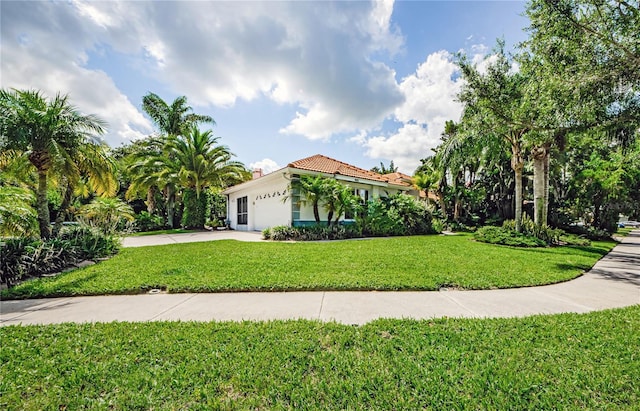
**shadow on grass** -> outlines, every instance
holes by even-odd
[[[20,284],[12,288],[2,291],[2,299],[33,299],[46,298],[65,297],[81,295],[90,295],[85,292],[79,294],[75,291],[83,289],[84,285],[98,276],[98,272],[69,281],[65,280],[65,273],[55,278],[51,279],[36,278]],[[47,284],[52,282],[55,283],[52,288],[53,292],[47,292]],[[71,272],[66,275],[71,275],[76,272]]]
[[[577,246],[563,245],[565,246],[543,247],[532,247],[528,248],[522,247],[523,248],[517,247],[518,251],[525,253],[534,254],[570,254],[570,250],[576,250],[580,251],[584,255],[591,255],[598,256],[602,257],[608,254],[611,250],[606,247],[588,246]]]
[[[556,267],[564,271],[585,271],[590,269],[592,265],[586,264],[572,264],[562,263],[558,263],[557,262]]]

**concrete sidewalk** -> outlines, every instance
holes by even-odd
[[[45,324],[71,322],[146,321],[176,320],[187,321],[234,320],[312,319],[350,324],[363,324],[378,318],[406,318],[421,319],[443,317],[518,317],[537,314],[549,314],[569,312],[582,313],[597,310],[640,304],[640,230],[635,230],[583,276],[568,282],[547,286],[499,290],[416,292],[281,292],[267,293],[155,294],[124,296],[105,296],[6,301],[0,302],[0,321],[1,325],[24,324]]]

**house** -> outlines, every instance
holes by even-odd
[[[419,193],[413,188],[410,176],[400,173],[395,173],[384,175],[364,169],[321,155],[316,155],[287,164],[286,167],[263,176],[260,170],[255,170],[251,180],[229,188],[222,192],[227,198],[227,218],[232,229],[247,231],[258,231],[278,225],[299,226],[315,224],[312,206],[300,204],[300,198],[294,193],[289,192],[291,181],[303,175],[320,175],[335,179],[353,188],[355,194],[365,201],[402,192],[418,197]],[[321,206],[320,213],[321,220],[326,221],[327,213]]]

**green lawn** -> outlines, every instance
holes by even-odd
[[[443,319],[427,321],[381,320],[359,327],[308,321],[224,323],[148,323],[66,324],[50,326],[13,326],[0,328],[0,408],[8,410],[75,409],[147,409],[162,410],[185,409],[366,409],[545,410],[560,409],[637,410],[640,403],[640,305],[628,308],[584,314],[569,314],[512,319]]]
[[[28,281],[2,294],[3,298],[135,293],[154,288],[165,288],[171,292],[265,291],[277,290],[436,290],[443,286],[471,289],[505,288],[553,283],[574,278],[590,267],[613,247],[614,242],[595,242],[591,247],[563,247],[526,249],[505,247],[476,242],[468,235],[385,238],[353,241],[306,243],[250,243],[231,240],[124,249],[110,260],[53,278]]]
[[[638,228],[628,227],[621,228],[619,226],[615,234],[616,235],[623,237],[627,236],[631,231],[636,230]]]

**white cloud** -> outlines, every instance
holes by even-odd
[[[263,174],[268,174],[274,171],[281,169],[282,167],[277,164],[274,160],[267,158],[251,164],[249,166],[250,170],[262,169]]]
[[[437,145],[439,137],[439,132],[435,127],[431,128],[427,128],[427,126],[415,124],[405,124],[392,135],[387,137],[383,136],[377,136],[367,139],[365,146],[368,150],[367,155],[373,158],[385,158],[392,159],[401,172],[412,174],[420,163],[420,159],[426,157],[431,149]]]
[[[71,6],[61,7],[50,3],[39,2],[23,3],[11,2],[2,4],[2,88],[39,89],[50,98],[59,93],[68,94],[72,104],[83,112],[97,115],[108,123],[108,132],[103,138],[113,146],[132,139],[143,137],[152,131],[152,125],[118,88],[110,77],[103,71],[85,68],[87,58],[86,52],[92,45],[92,27],[87,27],[88,23],[70,14]],[[79,14],[88,17],[102,28],[112,23],[109,17],[87,5]],[[63,27],[66,29],[51,32],[52,21],[55,27]],[[25,7],[29,7],[31,13],[23,13]]]
[[[392,159],[402,172],[411,174],[420,163],[420,159],[426,157],[438,145],[441,133],[447,120],[458,120],[463,106],[456,100],[456,96],[460,89],[462,80],[457,74],[457,66],[453,63],[451,54],[444,50],[428,55],[424,63],[420,64],[415,73],[404,78],[399,86],[405,97],[405,102],[396,108],[394,113],[395,119],[401,122],[402,126],[396,131],[386,135],[379,135],[367,138],[360,135],[351,140],[364,146],[369,157]]]
[[[291,104],[299,113],[280,129],[285,134],[301,135],[311,139],[327,139],[334,134],[374,128],[404,101],[393,70],[375,60],[374,55],[393,55],[401,49],[405,41],[391,23],[394,1],[368,2],[139,2],[89,2],[74,0],[68,3],[44,2],[8,2],[2,6],[2,86],[17,85],[70,92],[77,103],[98,108],[112,125],[111,139],[148,131],[150,126],[105,73],[90,68],[90,54],[106,50],[124,55],[134,66],[145,67],[145,74],[165,85],[177,95],[187,95],[190,103],[197,106],[233,106],[238,99],[249,101],[265,95],[280,104]]]

